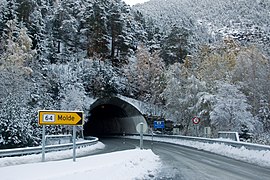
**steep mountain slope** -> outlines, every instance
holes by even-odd
[[[268,51],[270,42],[270,15],[269,11],[270,7],[270,1],[266,0],[221,0],[217,1],[213,0],[196,0],[192,1],[188,0],[149,0],[151,1],[133,7],[139,10],[147,17],[151,18],[164,32],[168,32],[175,23],[178,26],[182,26],[192,31],[194,40],[198,43],[210,43],[218,41],[223,36],[230,35],[244,43],[255,43],[262,47],[264,50]]]

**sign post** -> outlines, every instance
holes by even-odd
[[[42,110],[38,111],[38,124],[43,126],[42,138],[42,162],[46,161],[45,160],[45,125],[72,125],[73,127],[73,161],[76,161],[76,126],[79,125],[83,125],[83,112],[81,111],[64,111],[46,110]]]
[[[140,132],[140,149],[143,149],[143,133],[145,133],[147,129],[147,125],[142,122],[138,124],[137,123],[136,129],[139,134]]]
[[[42,128],[42,162],[45,162],[45,125],[43,125]]]
[[[140,123],[140,149],[144,148],[143,147],[143,123]]]
[[[73,162],[77,161],[76,160],[76,126],[73,126]]]
[[[192,121],[195,126],[196,136],[198,136],[198,128],[197,130],[198,127],[197,126],[200,122],[200,118],[199,117],[195,117],[191,119],[193,120]]]

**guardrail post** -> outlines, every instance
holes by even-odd
[[[125,132],[123,132],[123,135],[124,139],[123,144],[125,144],[125,143],[126,139],[125,141],[126,136],[125,138]]]

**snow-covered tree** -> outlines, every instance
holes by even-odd
[[[254,117],[250,111],[251,107],[247,102],[247,97],[234,85],[219,81],[220,82],[216,82],[217,84],[217,91],[215,95],[215,101],[213,105],[213,109],[211,113],[210,114],[211,124],[215,126],[217,130],[229,130],[236,131],[240,132],[242,124],[248,127],[251,131],[255,131],[259,123]]]
[[[234,69],[236,62],[237,55],[239,50],[239,46],[234,42],[234,40],[229,37],[228,36],[220,46],[214,47],[203,46],[199,55],[199,59],[201,62],[198,67],[198,76],[202,79],[210,84],[216,80],[220,80],[225,79],[229,80],[231,78],[232,70]]]
[[[123,37],[122,39],[120,38],[124,36],[123,35],[124,22],[120,7],[119,5],[120,1],[119,0],[115,2],[117,3],[113,3],[110,5],[110,9],[109,11],[110,15],[108,21],[108,27],[110,31],[111,39],[111,44],[110,42],[111,48],[111,59],[113,60],[118,56],[119,56],[120,47],[124,45],[123,41]],[[121,42],[122,40],[122,44]]]
[[[264,132],[269,132],[270,130],[270,114],[269,103],[266,102],[268,101],[262,100],[260,102],[260,106],[259,111],[257,117],[258,115],[258,119],[261,123],[262,121]]]
[[[86,19],[85,18],[86,22],[87,32],[88,43],[87,50],[88,57],[93,57],[94,55],[100,57],[104,59],[105,58],[109,55],[109,39],[107,25],[107,16],[106,12],[105,7],[108,3],[105,1],[94,1],[92,6],[86,7],[85,15]]]
[[[6,23],[7,30],[5,32],[6,41],[2,42],[4,47],[4,51],[0,58],[0,94],[0,129],[1,139],[0,148],[7,148],[29,146],[38,145],[38,136],[31,127],[31,124],[34,117],[35,111],[30,105],[31,99],[32,84],[30,78],[33,72],[31,68],[26,65],[34,59],[35,55],[35,51],[32,50],[31,40],[26,32],[26,28],[22,27],[20,30],[16,24],[16,20],[11,20]]]
[[[189,51],[188,50],[188,45],[189,47],[188,41],[189,33],[187,29],[176,27],[178,26],[174,26],[171,31],[169,35],[165,37],[163,41],[161,43],[161,56],[164,60],[167,65],[172,64],[176,62],[183,63],[185,58],[187,55]]]
[[[235,67],[232,72],[232,77],[233,82],[239,84],[243,92],[247,95],[249,104],[252,105],[252,113],[255,114],[259,111],[260,105],[260,100],[264,99],[269,101],[270,97],[269,89],[270,87],[270,82],[269,80],[270,74],[269,70],[270,66],[270,62],[262,52],[260,52],[257,48],[253,47],[243,47],[239,52],[236,61]]]
[[[140,100],[145,101],[152,103],[162,104],[163,103],[162,99],[160,95],[163,90],[165,87],[166,80],[165,79],[165,65],[163,61],[159,56],[158,53],[152,53],[154,54],[149,53],[145,47],[143,46],[139,46],[137,51],[136,54],[136,61],[133,65],[134,69],[130,69],[126,71],[130,84],[131,82],[131,86],[135,87],[137,90],[137,95],[136,95]]]
[[[206,127],[212,126],[211,125],[210,118],[210,114],[212,110],[212,107],[215,101],[215,96],[212,94],[208,92],[201,92],[197,94],[198,99],[197,103],[195,107],[197,111],[197,116],[200,117],[201,121],[201,124]]]
[[[5,25],[9,22],[7,21],[11,21],[15,20],[18,21],[18,12],[17,14],[18,2],[17,4],[16,0],[3,0],[3,2],[1,2],[1,11],[0,28],[0,35],[4,35],[2,34],[8,27]]]
[[[162,31],[167,35],[175,23],[178,26],[186,27],[188,29],[192,30],[192,40],[191,44],[194,44],[195,50],[203,44],[209,44],[213,45],[223,38],[224,36],[231,35],[245,44],[254,43],[259,44],[261,48],[262,48],[269,52],[269,48],[268,48],[270,38],[267,24],[269,24],[269,10],[270,5],[268,1],[258,1],[248,0],[244,1],[234,0],[222,0],[218,1],[212,0],[199,0],[195,1],[183,0],[154,0],[147,3],[136,5],[134,8],[142,12],[143,16],[152,18],[156,24],[158,24]]]
[[[185,66],[178,63],[173,64],[168,70],[166,75],[167,83],[166,87],[162,95],[166,102],[166,106],[167,110],[174,114],[175,118],[174,120],[180,123],[184,127],[183,132],[185,135],[189,134],[188,130],[191,125],[191,119],[195,116],[199,116],[199,110],[197,104],[200,97],[202,93],[206,91],[205,83],[200,81],[193,75],[191,75],[189,71]]]

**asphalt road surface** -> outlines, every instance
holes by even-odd
[[[225,157],[200,150],[195,149],[171,144],[156,142],[144,141],[144,149],[152,149],[154,153],[160,157],[162,161],[162,168],[158,174],[157,177],[149,176],[149,179],[168,180],[166,179],[185,180],[270,180],[270,168],[261,167],[244,162]],[[124,150],[133,149],[139,146],[139,140],[127,139],[109,138],[99,140],[107,146],[101,151],[96,151],[91,154],[98,154]]]

